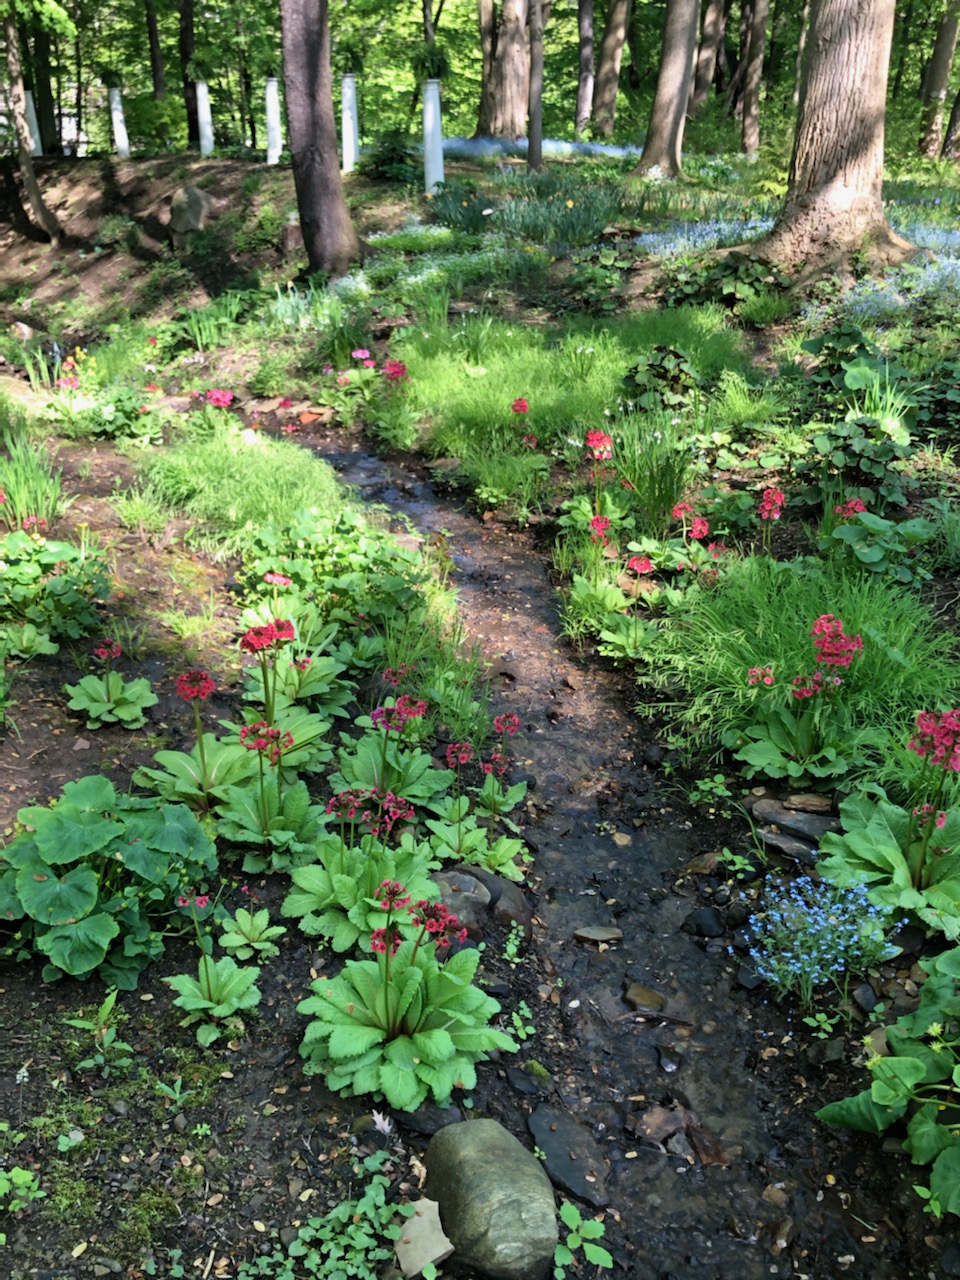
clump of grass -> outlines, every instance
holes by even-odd
[[[897,742],[908,732],[917,708],[938,706],[957,697],[960,686],[960,663],[952,646],[925,605],[899,584],[876,575],[848,573],[835,563],[809,559],[780,564],[764,556],[731,563],[713,591],[689,596],[671,611],[639,682],[679,700],[671,705],[694,752],[712,750],[727,731],[744,731],[756,718],[747,681],[748,668],[768,665],[786,682],[811,668],[810,628],[818,616],[830,612],[842,619],[847,634],[862,634],[864,650],[850,673],[845,697],[859,725],[887,733]]]
[[[281,524],[290,520],[296,511],[312,506],[333,509],[343,505],[343,496],[332,468],[293,442],[275,440],[230,426],[218,428],[211,436],[195,440],[188,439],[144,463],[144,475],[153,497],[198,523],[191,538],[214,547],[219,555],[225,556],[239,552],[269,520]]]
[[[25,414],[6,402],[0,402],[0,441],[6,456],[0,453],[0,491],[4,495],[0,507],[0,521],[12,529],[22,528],[24,520],[35,520],[39,529],[48,529],[70,504],[62,493],[61,470],[55,469],[53,460],[44,448],[31,444],[25,437],[27,422]]]

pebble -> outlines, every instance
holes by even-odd
[[[666,1007],[667,1001],[665,997],[655,990],[638,982],[631,982],[627,988],[624,997],[627,1004],[634,1010],[661,1011]]]
[[[623,931],[613,926],[581,926],[576,929],[574,935],[575,939],[580,942],[600,944],[609,944],[623,939]]]
[[[714,907],[704,907],[691,912],[685,919],[681,927],[682,932],[692,933],[701,937],[713,938],[722,936],[725,932],[725,925],[722,913]]]

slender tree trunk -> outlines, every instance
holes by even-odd
[[[251,142],[251,146],[255,151],[258,147],[257,132],[257,114],[254,107],[254,97],[252,81],[248,63],[245,58],[241,68],[241,82],[246,105],[247,119]]]
[[[724,0],[709,0],[704,14],[702,32],[695,70],[689,110],[691,116],[699,112],[705,104],[717,69],[718,52],[722,41],[725,28]]]
[[[594,85],[594,0],[578,0],[579,72],[579,77],[575,121],[575,134],[579,137],[590,123]]]
[[[805,264],[806,273],[847,265],[852,255],[868,252],[876,261],[897,262],[908,256],[912,248],[887,225],[882,202],[886,88],[896,0],[812,0],[810,34],[786,198],[775,225],[758,250],[763,258],[790,266]]]
[[[895,99],[899,96],[905,69],[907,56],[910,50],[910,38],[914,7],[914,0],[907,0],[900,26],[897,43],[899,50],[899,56],[891,96]]]
[[[155,4],[155,0],[144,0],[154,100],[160,101],[166,99],[166,89],[164,71]]]
[[[55,102],[51,81],[50,36],[39,21],[32,25],[33,65],[33,84],[38,121],[43,151],[46,155],[57,154],[60,150],[56,121]]]
[[[349,215],[342,188],[332,94],[328,0],[281,0],[281,13],[284,78],[290,149],[302,232],[311,270],[336,277],[345,274],[351,262],[360,256],[360,244]]]
[[[424,33],[424,39],[427,44],[433,44],[435,40],[435,33],[432,10],[432,0],[422,0],[423,27]]]
[[[78,33],[74,40],[75,99],[76,134],[75,155],[79,152],[80,142],[83,123],[83,68],[81,44]]]
[[[614,128],[615,114],[623,47],[626,40],[630,16],[631,0],[609,0],[606,22],[599,52],[593,98],[593,123],[596,132],[604,137],[611,138]]]
[[[726,90],[724,115],[741,115],[743,87],[749,56],[749,44],[752,25],[753,0],[741,0],[739,27],[739,40],[737,64]]]
[[[960,91],[955,98],[944,137],[941,152],[941,158],[955,160],[960,159]]]
[[[530,0],[529,8],[530,24],[530,62],[528,114],[529,118],[528,139],[528,168],[535,171],[542,168],[542,103],[544,60],[543,35],[543,15],[542,0]]]
[[[648,131],[640,161],[635,172],[640,173],[657,168],[671,178],[680,175],[683,131],[693,72],[693,56],[696,45],[699,19],[699,0],[668,0],[660,68]]]
[[[180,0],[179,19],[179,50],[182,82],[188,129],[188,144],[199,146],[199,123],[197,107],[196,84],[193,74],[192,65],[195,49],[194,0]]]
[[[940,21],[926,79],[921,117],[920,155],[928,159],[936,159],[940,152],[943,130],[944,109],[960,26],[960,0],[949,0],[946,11]]]
[[[759,104],[764,58],[765,39],[769,13],[769,0],[754,0],[744,82],[742,117],[742,149],[748,157],[755,157],[759,150],[760,139],[759,128]]]
[[[800,99],[800,94],[809,25],[810,7],[810,0],[804,0],[801,15],[801,21],[795,66],[795,76],[793,96],[793,105],[798,106]]]
[[[482,61],[481,95],[476,132],[475,136],[487,136],[491,135],[494,112],[495,95],[494,72],[498,33],[494,0],[478,0],[478,13]]]
[[[54,247],[58,247],[62,233],[57,219],[44,202],[37,180],[32,155],[32,141],[27,120],[25,91],[23,77],[19,37],[14,0],[9,0],[4,12],[4,26],[10,103],[17,140],[19,164],[25,191],[36,222],[49,237]]]

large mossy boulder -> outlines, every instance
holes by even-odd
[[[444,1230],[456,1249],[456,1259],[497,1280],[539,1280],[548,1273],[558,1240],[558,1226],[552,1186],[539,1161],[510,1133],[494,1119],[478,1119],[444,1128],[431,1139],[425,1159],[428,1176],[425,1193],[438,1201]]]

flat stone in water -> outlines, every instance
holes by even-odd
[[[598,944],[609,944],[623,939],[623,931],[613,926],[583,926],[576,929],[574,936],[577,941]]]
[[[661,1011],[666,1007],[667,1001],[665,997],[655,990],[638,982],[632,982],[628,986],[624,996],[625,1001],[633,1010]]]
[[[599,1147],[588,1128],[563,1108],[544,1103],[529,1117],[528,1126],[537,1145],[544,1154],[544,1165],[553,1183],[600,1209],[611,1202],[604,1188],[609,1170]]]
[[[725,923],[721,912],[712,907],[704,907],[691,912],[685,919],[681,927],[683,931],[707,938],[716,938],[722,936],[725,932]]]
[[[753,806],[752,815],[766,823],[775,825],[786,832],[809,839],[817,843],[825,833],[840,831],[841,827],[838,819],[787,808],[775,800],[761,799]]]

